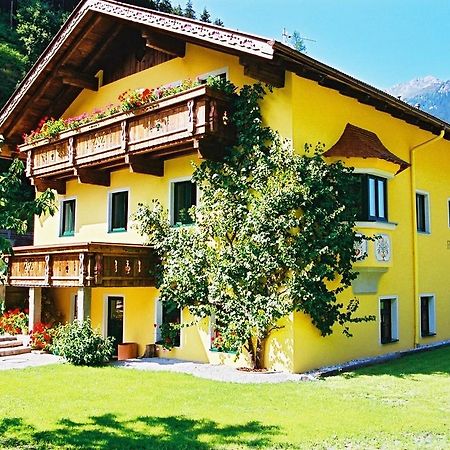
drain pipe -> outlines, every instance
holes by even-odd
[[[438,136],[410,148],[410,164],[411,200],[411,210],[412,218],[411,216],[413,243],[413,284],[414,306],[414,347],[418,347],[420,338],[419,333],[420,326],[419,325],[419,312],[420,308],[419,299],[419,266],[418,243],[416,201],[416,185],[415,162],[415,155],[416,150],[426,147],[444,138],[446,130],[444,128]]]

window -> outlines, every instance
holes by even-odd
[[[398,319],[397,298],[380,298],[380,339],[382,344],[392,343],[398,341]]]
[[[155,342],[158,344],[164,344],[163,339],[171,341],[168,344],[175,347],[179,347],[181,342],[181,330],[170,330],[169,324],[181,324],[181,310],[171,305],[169,305],[159,300],[156,303],[156,331]]]
[[[417,232],[428,233],[430,232],[429,213],[429,196],[427,193],[423,193],[417,192],[416,195],[416,210]]]
[[[450,200],[449,198],[448,203],[447,208],[448,206],[447,213],[448,221],[448,225],[450,228]]]
[[[436,334],[435,315],[435,297],[431,295],[424,295],[420,297],[420,309],[421,331],[421,337],[433,336]]]
[[[122,191],[118,192],[109,193],[109,232],[118,232],[127,230],[128,214],[128,191]]]
[[[387,221],[387,180],[384,178],[367,174],[358,175],[359,187],[361,198],[361,205],[358,219],[364,221]]]
[[[197,188],[195,183],[190,180],[173,182],[171,191],[172,195],[172,212],[171,216],[172,224],[177,225],[186,225],[194,223],[194,218],[189,213],[189,209],[197,203]]]
[[[75,208],[76,202],[74,198],[69,200],[65,200],[61,202],[61,211],[60,232],[60,236],[74,236],[75,224]]]

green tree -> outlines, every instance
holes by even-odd
[[[173,7],[173,9],[172,13],[176,15],[182,16],[184,15],[183,10],[183,9],[179,3],[177,6]]]
[[[213,24],[219,26],[223,27],[224,25],[223,21],[219,18],[216,18],[213,23],[215,23]]]
[[[354,245],[358,238],[353,228],[356,214],[352,170],[339,163],[327,164],[322,157],[323,146],[319,145],[314,153],[302,156],[296,153],[288,142],[283,140],[269,128],[263,126],[259,103],[265,95],[263,86],[245,86],[235,98],[232,119],[238,130],[238,141],[223,162],[205,161],[195,168],[193,178],[202,192],[201,205],[194,211],[197,224],[193,227],[169,227],[167,212],[156,201],[150,206],[140,205],[136,216],[139,231],[157,251],[162,263],[156,273],[162,301],[182,308],[187,307],[195,317],[200,318],[214,314],[224,347],[248,351],[255,367],[262,367],[265,340],[279,326],[280,320],[292,311],[304,311],[324,336],[332,333],[335,324],[340,324],[344,333],[350,336],[349,323],[371,319],[354,317],[359,302],[354,298],[345,306],[336,298],[353,280]]]
[[[4,104],[13,92],[18,82],[23,76],[25,68],[25,57],[17,50],[7,43],[0,43],[0,77],[2,81],[0,84],[0,107]]]
[[[31,67],[52,39],[61,26],[68,14],[59,9],[54,10],[46,0],[23,0],[19,5],[16,16],[17,24],[16,30],[24,51],[26,58],[27,68]]]
[[[294,31],[291,36],[290,40],[292,47],[299,51],[300,52],[306,53],[306,46],[304,40],[298,31]]]
[[[207,23],[211,23],[211,18],[210,14],[206,8],[205,6],[200,16],[200,20]]]
[[[32,225],[34,215],[51,214],[55,213],[55,200],[54,193],[49,190],[41,194],[38,198],[34,199],[34,190],[30,188],[23,176],[24,166],[20,160],[14,159],[5,173],[0,174],[0,229],[12,230],[20,234],[26,233]],[[4,253],[10,251],[10,244],[8,240],[0,236],[0,257]]]
[[[196,14],[192,4],[192,0],[188,0],[185,7],[184,14],[185,17],[193,19],[196,19]]]

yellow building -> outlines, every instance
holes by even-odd
[[[0,113],[0,132],[12,150],[16,144],[27,158],[27,174],[39,192],[49,187],[58,192],[59,209],[55,216],[36,219],[34,246],[20,249],[10,258],[8,284],[29,289],[31,325],[40,319],[42,306],[52,304],[62,322],[90,316],[94,326],[124,342],[137,342],[142,355],[146,345],[158,341],[158,327],[167,317],[148,271],[149,264],[157,263],[134,229],[130,217],[139,202],[150,202],[154,197],[170,210],[171,223],[183,222],[182,210],[197,201],[197,193],[191,182],[192,163],[204,158],[218,158],[229,133],[225,117],[228,105],[226,97],[201,85],[165,98],[143,109],[115,114],[61,133],[57,138],[23,144],[21,136],[37,126],[42,116],[73,118],[117,102],[118,96],[129,89],[178,86],[181,80],[223,76],[238,86],[262,81],[273,85],[275,90],[262,101],[264,121],[292,141],[295,148],[302,149],[305,143],[324,142],[330,162],[339,158],[357,169],[364,187],[363,215],[357,225],[362,234],[377,238],[363,242],[357,250],[362,256],[355,268],[359,274],[352,287],[343,294],[343,300],[358,296],[361,314],[375,315],[376,321],[353,325],[351,340],[339,333],[323,338],[305,315],[298,312],[286,318],[283,329],[273,332],[266,347],[266,367],[297,372],[358,358],[405,350],[450,339],[450,125],[391,96],[273,40],[107,0],[87,0],[79,5]],[[198,326],[182,329],[179,344],[164,356],[204,362],[226,362],[243,365],[245,356],[235,363],[233,355],[210,350],[211,325],[205,321]],[[181,321],[188,320],[188,311],[183,311]]]

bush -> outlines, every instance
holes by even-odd
[[[109,361],[113,353],[113,338],[109,337],[105,338],[96,330],[92,328],[90,320],[88,319],[84,321],[75,320],[74,322],[59,326],[55,331],[53,337],[53,342],[50,347],[50,351],[55,354],[63,357],[70,363],[77,365],[84,365],[91,366],[100,365]]]
[[[6,333],[11,335],[22,334],[28,334],[28,315],[26,310],[21,312],[19,308],[15,308],[17,309],[7,311],[2,315],[0,317],[0,334]]]

